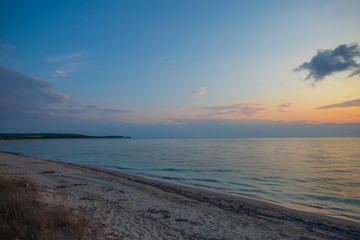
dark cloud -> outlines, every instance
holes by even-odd
[[[128,113],[132,111],[128,110],[116,109],[102,107],[95,105],[82,106],[78,103],[76,101],[70,100],[68,95],[53,91],[53,85],[49,82],[0,65],[0,119],[11,121],[17,119],[34,119],[38,120],[43,119],[58,118],[62,120],[67,119],[77,120],[93,118],[96,119],[115,118],[117,113]]]
[[[342,103],[329,105],[324,106],[316,108],[318,109],[322,109],[339,108],[356,107],[360,107],[360,99],[354,99],[356,100],[347,101]]]
[[[70,101],[68,95],[52,91],[52,85],[46,81],[20,72],[0,65],[0,112],[2,116],[4,116],[13,114],[38,115],[48,114],[49,108],[59,104]]]
[[[337,72],[352,71],[352,73],[348,76],[353,76],[360,73],[360,64],[356,61],[360,56],[360,47],[356,44],[350,44],[348,45],[344,44],[339,46],[333,50],[329,49],[325,50],[318,50],[317,54],[308,62],[305,62],[293,71],[307,70],[309,73],[306,78],[306,80],[313,79],[313,84],[321,80],[325,77]]]

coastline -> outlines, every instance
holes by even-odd
[[[104,239],[254,239],[353,239],[360,238],[360,222],[296,210],[272,203],[250,198],[211,191],[186,185],[165,182],[137,175],[85,165],[69,163],[30,157],[12,153],[0,152],[0,173],[4,175],[19,175],[29,178],[44,189],[42,196],[45,201],[50,204],[62,205],[88,217],[91,224],[101,229]]]
[[[55,139],[103,139],[105,138],[110,139],[114,138],[119,139],[131,139],[131,137],[129,136],[93,136],[81,134],[73,133],[59,134],[61,133],[0,133],[0,140],[34,140]]]

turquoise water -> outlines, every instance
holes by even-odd
[[[13,152],[50,159],[98,166],[147,176],[169,181],[192,185],[228,193],[246,196],[279,203],[289,207],[358,220],[360,220],[360,138],[270,138],[248,139],[233,139],[85,139],[4,141],[0,142],[0,150]]]

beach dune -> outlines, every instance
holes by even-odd
[[[98,229],[98,239],[360,239],[360,222],[289,209],[279,205],[249,198],[214,192],[185,185],[163,182],[144,177],[96,167],[48,160],[8,153],[0,152],[0,171],[2,175],[27,177],[42,189],[41,198],[45,203],[55,206],[62,206],[69,209],[80,217],[88,220],[90,225]]]

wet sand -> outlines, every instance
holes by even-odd
[[[158,181],[144,177],[96,167],[54,161],[8,153],[0,152],[0,174],[6,175],[27,177],[42,189],[41,197],[44,202],[55,206],[60,205],[72,210],[79,216],[87,218],[90,225],[99,230],[99,239],[360,239],[360,222],[348,220],[295,210],[267,202],[258,200],[200,189],[189,186]]]

